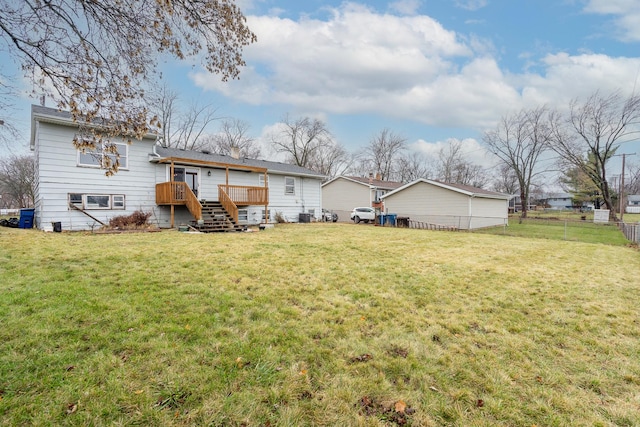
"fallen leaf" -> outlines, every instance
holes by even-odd
[[[476,407],[479,407],[480,408],[484,406],[484,402],[483,399],[478,399],[476,402]]]
[[[429,387],[430,390],[435,392],[439,392],[439,391],[436,387],[432,386]]]
[[[366,362],[374,358],[373,357],[371,354],[366,354],[366,353],[359,356],[356,356],[350,359],[351,363],[360,362]]]
[[[251,362],[249,361],[245,361],[241,358],[243,357],[239,357],[235,360],[237,368],[243,368],[251,364]]]
[[[191,327],[188,323],[185,327],[186,330],[191,330]]]
[[[304,375],[303,376],[307,375],[307,371],[308,370],[304,369],[300,371],[300,375]]]
[[[145,391],[143,390],[137,390],[133,393],[137,394],[141,394]]]
[[[72,414],[76,412],[77,410],[78,404],[76,403],[71,403],[67,405],[67,408],[66,413],[68,414]]]
[[[400,400],[395,403],[395,410],[397,413],[404,414],[407,406],[405,402],[401,400]]]

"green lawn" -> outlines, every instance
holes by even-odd
[[[0,425],[143,425],[280,426],[445,426],[640,426],[640,328],[638,317],[640,257],[636,248],[595,243],[333,224],[280,225],[264,232],[204,235],[172,232],[108,235],[56,233],[0,228]]]
[[[565,240],[589,243],[598,243],[625,246],[631,244],[614,223],[595,223],[591,220],[581,220],[572,216],[563,217],[549,216],[533,216],[523,219],[511,216],[507,227],[495,227],[473,231],[479,233],[496,234],[517,237],[537,238],[557,240]]]

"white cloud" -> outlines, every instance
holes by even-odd
[[[421,5],[421,0],[399,0],[389,4],[389,8],[394,11],[404,15],[415,15]]]
[[[496,58],[495,48],[488,41],[450,31],[428,16],[397,16],[377,13],[368,7],[346,2],[340,8],[330,9],[331,15],[328,21],[306,18],[296,21],[273,16],[249,17],[249,25],[258,36],[258,43],[246,49],[245,57],[249,65],[242,73],[239,81],[221,83],[218,77],[197,71],[190,76],[199,87],[222,93],[229,98],[253,105],[289,105],[290,111],[321,112],[328,114],[369,114],[415,121],[435,126],[470,127],[480,130],[492,128],[500,117],[512,111],[544,104],[551,106],[566,106],[572,98],[589,96],[594,90],[611,91],[616,90],[631,91],[640,66],[640,58],[621,58],[592,54],[573,55],[558,53],[546,56],[541,62],[534,63],[532,58],[528,71],[522,74],[510,74],[501,70]]]
[[[476,10],[480,9],[488,5],[488,0],[456,0],[455,5],[460,8],[473,11]]]
[[[473,138],[466,138],[461,140],[454,138],[450,138],[444,141],[428,142],[424,140],[419,140],[409,145],[410,148],[425,155],[430,160],[437,163],[439,153],[442,149],[446,152],[451,144],[459,143],[461,148],[461,154],[465,159],[483,167],[488,168],[495,166],[495,158],[480,142]]]
[[[587,13],[606,15],[614,15],[614,24],[616,25],[618,37],[623,41],[632,42],[640,41],[640,3],[636,0],[589,0],[583,11]]]

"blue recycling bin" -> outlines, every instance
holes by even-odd
[[[33,226],[34,215],[35,209],[21,209],[20,212],[19,224],[19,228],[25,229],[30,228],[34,227]]]
[[[396,225],[397,214],[386,214],[386,220],[385,224],[387,224],[395,227]]]

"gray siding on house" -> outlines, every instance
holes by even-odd
[[[460,229],[470,229],[486,227],[504,224],[507,219],[508,209],[508,202],[505,198],[473,197],[467,194],[424,182],[418,182],[384,198],[386,210],[401,217],[408,217],[412,220],[428,223],[456,227]]]
[[[225,164],[257,168],[269,168],[269,217],[272,222],[277,212],[281,213],[287,221],[298,221],[299,213],[313,211],[315,218],[320,219],[322,202],[321,183],[324,177],[299,166],[250,159],[234,159],[224,156],[155,147],[155,138],[147,138],[127,146],[127,166],[111,177],[106,177],[103,170],[96,167],[79,166],[78,153],[71,142],[78,129],[66,114],[52,109],[32,106],[32,134],[31,147],[34,152],[36,168],[36,180],[35,221],[37,228],[52,229],[52,223],[60,222],[63,230],[86,230],[98,227],[99,223],[69,205],[69,194],[124,195],[124,209],[86,209],[89,214],[105,224],[114,216],[128,215],[139,209],[153,214],[151,221],[161,227],[169,227],[171,222],[171,207],[156,205],[156,184],[171,181],[171,166],[157,161],[179,155],[188,164],[192,159],[197,166],[174,164],[189,169],[197,173],[197,195],[200,200],[218,200],[218,185],[227,183]],[[229,170],[228,185],[261,186],[260,178],[264,173]],[[262,222],[264,206],[247,206],[239,208],[248,210],[245,223],[254,224]],[[175,224],[187,223],[195,219],[185,206],[175,206]],[[285,177],[293,177],[295,181],[295,194],[285,194]],[[121,139],[113,138],[112,142],[125,143]],[[153,151],[165,151],[165,156]]]
[[[269,173],[269,188],[270,218],[275,220],[275,215],[279,213],[286,221],[293,222],[297,222],[299,218],[299,213],[308,213],[313,210],[315,219],[321,219],[321,213],[322,198],[321,187],[321,180],[287,174],[283,174]],[[285,194],[285,177],[291,177],[295,179],[294,194]]]
[[[412,186],[408,187],[401,191],[384,198],[386,208],[389,213],[415,214],[445,216],[469,216],[469,197],[463,194],[428,184],[423,182],[419,182]]]
[[[338,178],[322,187],[322,208],[334,211],[344,211],[349,212],[356,207],[366,207],[371,206],[372,199],[371,190],[365,185],[342,178]]]
[[[148,156],[155,141],[147,139],[128,145],[128,170],[121,170],[113,176],[107,177],[102,169],[82,166],[78,166],[78,153],[71,143],[77,128],[42,122],[38,122],[35,138],[35,151],[38,181],[36,196],[36,226],[44,230],[50,228],[52,222],[61,222],[63,230],[83,230],[90,229],[98,225],[95,221],[81,212],[69,207],[68,198],[70,193],[117,195],[125,195],[125,209],[92,209],[86,211],[99,220],[106,223],[114,216],[127,215],[137,210],[151,211],[155,206],[155,167],[148,162]],[[125,142],[114,138],[112,142]]]

